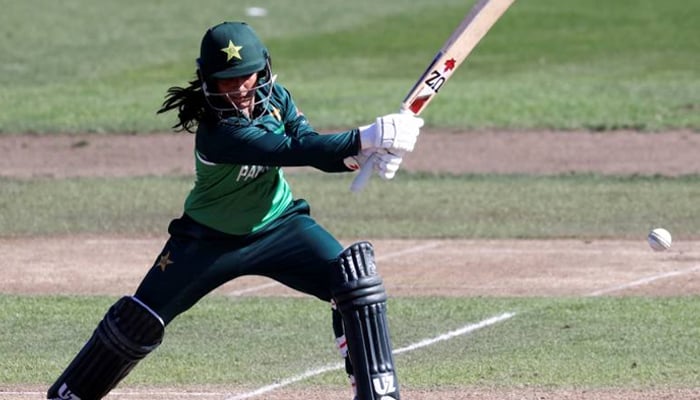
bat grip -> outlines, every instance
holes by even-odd
[[[372,153],[367,159],[365,163],[362,165],[360,170],[352,182],[350,188],[351,192],[358,192],[362,190],[366,185],[369,181],[372,175],[374,163],[378,153]]]

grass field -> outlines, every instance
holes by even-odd
[[[269,46],[280,81],[291,89],[301,107],[318,128],[349,127],[395,110],[406,93],[469,7],[466,0],[416,1],[354,1],[351,8],[344,1],[258,2],[270,10],[267,18],[245,18],[245,1],[208,1],[202,5],[184,1],[159,2],[74,0],[58,3],[30,0],[20,2],[4,0],[0,21],[6,33],[0,37],[0,51],[4,60],[0,65],[0,132],[65,132],[164,131],[174,123],[174,116],[155,116],[167,88],[191,80],[199,41],[206,28],[223,20],[249,19]],[[555,0],[518,1],[497,24],[425,114],[429,126],[464,128],[640,129],[699,128],[700,56],[700,31],[694,17],[700,13],[700,3],[681,0],[656,1],[652,0],[583,0],[572,3]]]
[[[399,298],[390,301],[394,339],[397,348],[434,336],[436,332],[447,332],[507,311],[519,315],[494,327],[424,349],[397,356],[403,382],[412,387],[484,386],[489,387],[541,386],[546,387],[694,387],[697,383],[697,338],[700,332],[697,322],[700,303],[692,298],[649,299],[639,298],[560,299],[440,298],[423,299]],[[129,384],[151,386],[224,384],[232,387],[264,385],[281,377],[295,375],[314,366],[338,363],[338,358],[330,344],[327,320],[329,313],[325,305],[309,299],[269,298],[229,299],[215,296],[207,299],[179,319],[169,328],[167,341],[130,376]],[[88,337],[104,310],[116,299],[111,297],[73,298],[0,296],[3,312],[0,323],[15,332],[31,332],[31,339],[3,333],[0,345],[4,358],[0,382],[6,384],[39,383],[48,384],[69,359],[66,349],[77,351],[80,346],[75,337]],[[309,381],[304,385],[345,386],[342,373],[324,374]],[[260,351],[274,343],[274,349]]]
[[[337,176],[312,173],[288,174],[296,196],[309,200],[315,218],[332,232],[342,232],[347,237],[404,238],[636,238],[651,227],[662,224],[679,236],[688,239],[697,238],[700,216],[696,211],[696,199],[700,197],[700,176],[666,177],[618,177],[578,174],[545,177],[520,175],[437,175],[399,172],[397,180],[372,184],[359,196],[348,196],[347,188],[353,176]],[[0,206],[5,212],[0,215],[0,232],[6,236],[91,233],[102,234],[151,235],[162,233],[170,220],[181,213],[183,200],[192,184],[192,177],[95,178],[12,180],[0,180],[7,196],[0,198]]]
[[[266,6],[269,16],[250,20],[272,50],[274,70],[318,129],[348,128],[393,110],[472,2],[467,0],[391,0],[254,2],[213,0],[204,2],[69,0],[60,2],[0,0],[0,88],[0,134],[76,132],[100,133],[165,131],[174,123],[174,116],[154,115],[168,86],[185,84],[192,76],[200,38],[206,28],[221,21],[245,19],[245,6]],[[683,0],[519,0],[495,27],[424,115],[429,126],[463,132],[473,129],[610,131],[622,128],[643,131],[687,130],[700,133],[700,29],[697,24],[700,2]],[[403,384],[409,389],[430,392],[450,389],[457,399],[464,390],[577,390],[588,394],[600,389],[630,391],[691,390],[683,399],[698,398],[700,375],[700,293],[663,296],[485,296],[463,297],[402,295],[390,299],[392,332],[397,349],[506,312],[515,316],[498,324],[396,356]],[[639,240],[638,234],[662,222],[678,239],[699,240],[697,204],[700,177],[564,175],[442,175],[400,172],[396,181],[371,186],[360,196],[347,196],[349,179],[302,173],[287,175],[297,196],[309,199],[316,219],[344,238],[508,240],[512,239]],[[331,343],[327,306],[315,300],[254,294],[243,298],[211,295],[171,324],[164,344],[126,379],[125,388],[215,388],[226,392],[257,388],[312,368],[339,362]],[[151,176],[134,178],[0,179],[0,241],[20,238],[162,236],[169,220],[180,213],[192,176]],[[30,295],[0,292],[0,399],[29,398],[47,386],[82,345],[115,297],[107,294]],[[327,373],[301,380],[293,387],[308,391],[348,387],[341,373]],[[670,261],[695,263],[694,256],[677,252]],[[5,274],[12,266],[4,264],[7,254],[0,258],[0,268]],[[36,247],[37,259],[47,249]]]

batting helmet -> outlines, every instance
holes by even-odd
[[[207,102],[212,109],[222,113],[234,111],[240,111],[230,96],[235,97],[236,92],[222,93],[210,90],[211,80],[234,78],[247,76],[257,72],[257,83],[253,89],[256,93],[255,107],[261,106],[265,109],[271,98],[275,77],[271,75],[270,57],[268,51],[252,28],[244,22],[224,22],[208,29],[202,40],[200,50],[200,56],[197,61],[198,67],[198,73],[202,82],[202,88]]]
[[[202,40],[200,50],[199,67],[204,79],[220,79],[231,78],[249,75],[256,72],[265,70],[268,66],[270,57],[268,51],[255,32],[246,22],[223,22],[207,30]]]

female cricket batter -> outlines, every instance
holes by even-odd
[[[398,169],[402,154],[412,151],[423,121],[409,114],[391,114],[378,118],[374,123],[341,133],[321,135],[314,131],[285,88],[276,82],[271,70],[269,53],[251,27],[242,22],[225,22],[210,28],[202,38],[196,78],[185,88],[170,88],[159,113],[177,109],[179,122],[174,128],[196,133],[195,147],[196,181],[185,201],[183,215],[170,223],[168,240],[134,295],[121,298],[109,309],[89,340],[48,392],[48,399],[100,399],[123,379],[137,363],[161,343],[166,325],[218,286],[242,275],[261,275],[332,304],[333,328],[358,400],[400,399],[386,317],[386,294],[380,277],[377,273],[371,243],[359,242],[344,249],[334,237],[311,218],[307,201],[294,198],[280,167],[287,166],[311,166],[327,172],[354,171],[369,159],[380,176],[390,180]]]

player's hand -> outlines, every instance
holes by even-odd
[[[374,167],[378,175],[383,179],[388,180],[393,179],[403,159],[403,152],[398,152],[395,154],[392,153],[378,152],[375,157],[375,163]]]
[[[361,169],[368,161],[374,152],[369,149],[365,149],[367,150],[362,150],[358,155],[346,157],[343,161],[347,168],[354,171]],[[375,162],[374,158],[372,158],[370,162]]]
[[[391,152],[411,152],[414,147],[421,128],[423,125],[423,120],[409,113],[393,113],[377,118],[376,122],[359,128],[362,149],[385,149]]]
[[[344,162],[347,167],[352,170],[357,170],[364,167],[368,163],[372,163],[369,167],[374,171],[382,178],[386,180],[393,179],[403,159],[404,152],[398,151],[395,153],[389,153],[384,150],[372,151],[374,150],[363,150],[358,155],[345,158]]]

